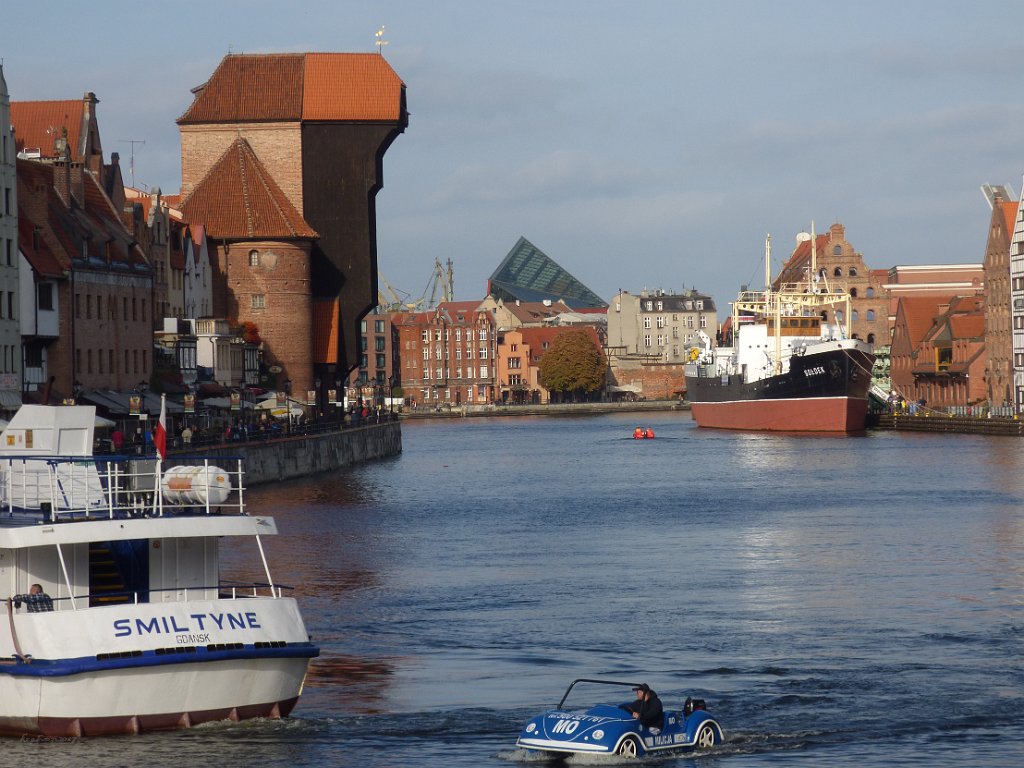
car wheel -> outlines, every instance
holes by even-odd
[[[637,758],[639,749],[637,740],[632,737],[628,737],[622,741],[616,751],[616,754],[621,757],[632,758]]]
[[[713,747],[717,741],[717,734],[713,726],[707,723],[705,723],[700,726],[696,735],[695,744],[700,749],[705,749]]]

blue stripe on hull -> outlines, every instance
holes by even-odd
[[[240,648],[209,650],[205,647],[190,646],[159,653],[154,650],[150,650],[102,658],[92,657],[81,657],[66,659],[38,659],[29,657],[28,661],[15,660],[0,664],[0,674],[27,677],[58,677],[121,669],[242,659],[311,658],[319,656],[319,648],[311,643],[292,643],[282,647],[257,648],[253,645],[247,645]]]

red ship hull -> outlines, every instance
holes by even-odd
[[[800,432],[855,433],[864,431],[868,399],[843,396],[827,397],[779,399],[740,400],[717,402],[693,402],[692,407],[692,416],[700,427],[738,430]]]

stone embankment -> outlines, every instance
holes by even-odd
[[[246,486],[293,479],[341,469],[364,462],[398,456],[402,450],[401,429],[398,420],[383,423],[260,441],[221,444],[204,447],[194,447],[188,451],[188,455],[213,458],[219,456],[242,457],[244,461]]]

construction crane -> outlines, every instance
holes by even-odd
[[[435,259],[434,271],[420,300],[424,302],[428,288],[430,292],[429,302],[425,302],[425,310],[434,309],[437,305],[437,298],[438,288],[441,287],[442,302],[453,301],[453,265],[451,259],[447,260],[445,269],[438,259]]]
[[[385,311],[400,311],[408,308],[409,304],[407,300],[409,296],[406,292],[400,292],[404,295],[405,299],[401,298],[398,292],[384,276],[378,273],[378,305]]]
[[[407,292],[395,289],[384,276],[378,273],[378,303],[384,311],[426,311],[434,309],[438,303],[437,299],[439,290],[441,294],[441,302],[453,301],[453,262],[448,258],[446,266],[442,266],[440,260],[435,259],[434,269],[420,298],[413,301]]]

